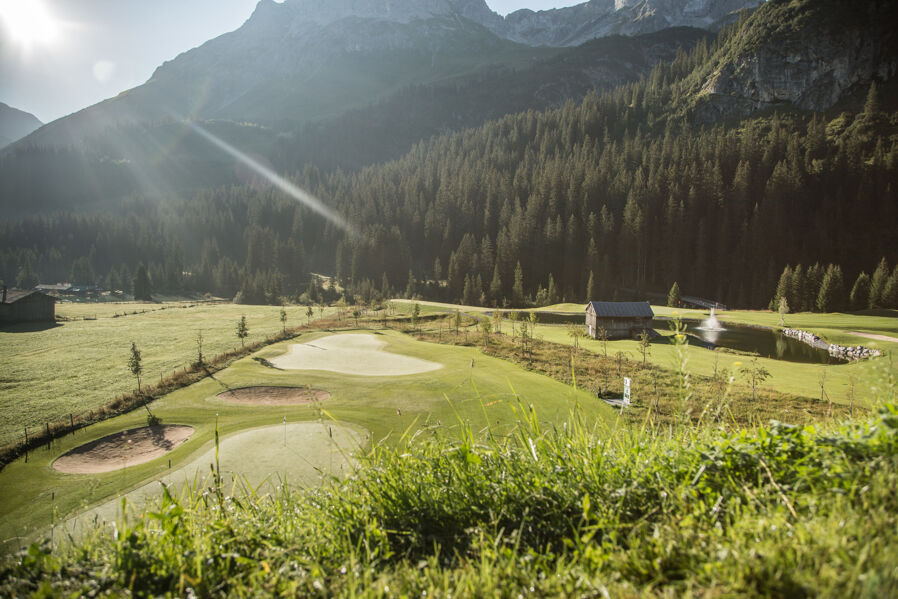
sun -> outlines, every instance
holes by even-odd
[[[5,31],[11,40],[26,48],[52,44],[59,36],[60,28],[59,23],[47,9],[42,0],[0,0],[0,19],[3,23]]]

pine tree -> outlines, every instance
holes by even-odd
[[[138,267],[132,282],[132,293],[135,300],[144,301],[153,301],[152,294],[152,289],[150,279],[145,265],[142,262]]]
[[[594,275],[593,271],[590,271],[586,289],[586,302],[594,301],[596,294],[596,288]]]
[[[788,299],[789,293],[792,287],[792,271],[791,267],[787,265],[784,269],[779,279],[775,294],[771,300],[769,307],[770,310],[774,311],[778,310],[780,300],[784,297]]]
[[[502,297],[502,284],[500,276],[498,264],[495,265],[489,291],[490,292],[490,296],[493,306],[497,306],[500,304]]]
[[[412,270],[410,269],[409,271],[407,287],[405,293],[405,297],[409,299],[413,299],[417,293],[417,284]]]
[[[31,261],[27,259],[18,272],[16,279],[16,285],[19,289],[28,290],[32,289],[39,284],[39,280],[32,268]]]
[[[807,309],[802,306],[805,293],[806,279],[805,271],[800,263],[793,270],[791,280],[787,296],[787,300],[791,310],[795,312],[805,311]]]
[[[553,276],[550,272],[549,276],[547,292],[547,301],[549,305],[553,305],[559,302],[558,292],[556,284]]]
[[[837,265],[830,264],[826,270],[817,300],[817,307],[820,312],[835,312],[844,310],[846,302],[845,297],[844,282],[841,267]]]
[[[817,309],[816,301],[821,287],[824,273],[820,263],[816,263],[808,269],[807,273],[802,306],[802,311],[813,311]]]
[[[462,298],[462,304],[470,306],[475,305],[476,297],[474,287],[474,283],[471,278],[470,274],[466,274],[464,281],[464,288]]]
[[[675,281],[672,286],[669,292],[667,302],[667,306],[672,307],[680,307],[682,299],[678,282]]]
[[[869,308],[874,309],[883,307],[882,302],[883,293],[889,276],[889,268],[885,257],[883,257],[874,272],[871,282],[871,286],[869,302]]]
[[[880,102],[879,95],[875,81],[872,81],[866,98],[864,109],[864,115],[868,117],[874,117],[878,115],[880,111]]]
[[[514,272],[513,300],[515,306],[523,307],[524,301],[524,290],[523,273],[520,261],[518,261]]]
[[[871,282],[871,277],[864,272],[861,272],[853,285],[849,298],[850,308],[855,311],[864,310],[868,308],[870,300]]]
[[[897,264],[892,273],[888,279],[884,288],[881,301],[884,308],[893,309],[898,309],[898,266]]]

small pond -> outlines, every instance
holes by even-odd
[[[743,326],[726,323],[722,329],[709,330],[702,326],[702,321],[694,320],[683,320],[687,335],[691,338],[690,342],[709,347],[723,347],[735,350],[757,354],[763,357],[793,362],[819,364],[840,364],[846,361],[832,356],[825,350],[813,347],[771,329]],[[662,330],[671,328],[671,321],[664,319],[654,319],[653,328]]]
[[[830,355],[827,351],[813,347],[794,339],[785,336],[775,330],[725,323],[722,330],[705,330],[700,320],[684,320],[683,323],[690,338],[690,343],[710,348],[721,347],[754,354],[764,357],[793,362],[819,364],[841,364],[846,362]],[[539,322],[543,324],[585,324],[585,315],[555,312],[538,312]],[[673,321],[668,319],[655,318],[652,324],[653,328],[660,331],[669,330]]]

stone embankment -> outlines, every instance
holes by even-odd
[[[861,346],[843,346],[829,343],[817,336],[809,332],[796,329],[791,329],[787,328],[782,330],[783,334],[788,337],[794,338],[811,346],[826,350],[832,356],[848,360],[857,360],[881,356],[881,350],[868,348]]]

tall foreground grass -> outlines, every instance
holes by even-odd
[[[281,595],[378,597],[659,596],[886,597],[898,594],[898,407],[892,401],[873,418],[824,431],[780,425],[724,436],[711,432],[666,432],[663,436],[637,430],[598,431],[575,414],[563,425],[544,428],[527,407],[519,406],[519,426],[508,436],[473,432],[462,424],[450,440],[425,427],[393,448],[375,448],[353,477],[318,488],[261,497],[246,492],[222,498],[213,487],[174,497],[166,491],[159,505],[109,531],[60,548],[36,544],[0,568],[0,595],[119,595],[236,596]]]

